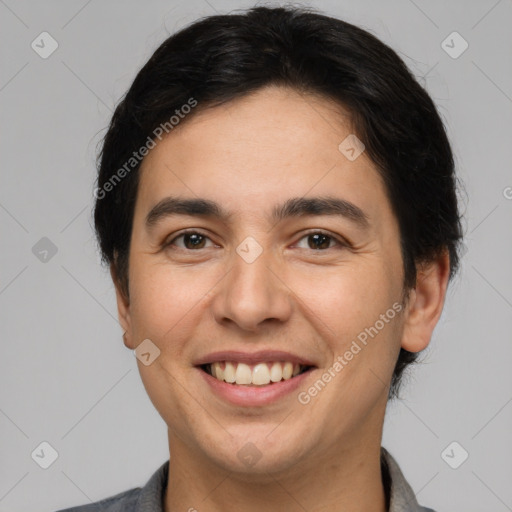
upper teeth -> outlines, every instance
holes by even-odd
[[[282,379],[287,380],[299,373],[302,369],[301,365],[288,362],[269,362],[271,363],[264,362],[251,366],[244,363],[230,362],[215,362],[209,365],[211,374],[219,380],[240,385],[267,385],[271,382],[280,382]]]

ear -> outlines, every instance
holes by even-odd
[[[448,250],[444,252],[433,261],[419,266],[417,273],[416,286],[410,292],[405,315],[401,346],[405,350],[412,352],[419,352],[426,348],[430,342],[433,331],[441,315],[444,304],[450,269]]]
[[[129,298],[127,297],[120,284],[114,264],[110,264],[110,272],[115,288],[119,322],[124,332],[123,339],[125,346],[130,349],[135,349],[132,342],[131,322]]]

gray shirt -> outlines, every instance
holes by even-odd
[[[94,503],[61,510],[56,512],[164,512],[163,502],[168,477],[169,461],[168,459],[151,477],[144,486],[132,489]],[[413,491],[405,479],[397,463],[385,448],[381,448],[381,464],[384,484],[389,501],[389,512],[435,512],[431,509],[422,507],[418,503]]]

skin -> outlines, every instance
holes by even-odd
[[[149,367],[137,362],[147,393],[167,425],[171,458],[164,510],[233,511],[287,510],[292,511],[386,511],[379,458],[383,424],[389,386],[400,347],[415,352],[426,348],[443,308],[450,264],[446,253],[419,269],[417,284],[404,307],[306,406],[298,402],[297,394],[313,385],[362,331],[402,299],[403,272],[398,225],[377,170],[365,152],[351,162],[337,148],[351,130],[343,109],[324,99],[285,88],[268,87],[222,106],[199,111],[157,144],[143,160],[134,217],[129,266],[129,299],[116,287],[119,314],[127,348],[134,349],[148,337],[162,352]],[[270,405],[250,408],[233,406],[214,394],[192,363],[199,357],[216,350],[256,351],[265,349],[284,350],[314,361],[316,368],[298,390]],[[370,225],[364,230],[349,219],[330,216],[308,216],[286,219],[276,224],[268,218],[273,206],[293,197],[332,196],[350,201],[365,212]],[[170,195],[215,200],[232,213],[228,220],[180,215],[167,217],[147,230],[145,216],[157,202]],[[264,252],[250,265],[236,253],[237,246],[248,236],[255,238]],[[249,468],[236,455],[249,440],[257,447],[262,457]],[[198,250],[178,232],[192,227],[207,237]],[[327,248],[315,249],[309,231],[324,230],[333,237],[326,242]],[[337,245],[336,239],[350,241],[348,246]]]

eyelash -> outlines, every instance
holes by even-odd
[[[165,249],[178,250],[190,252],[196,252],[200,250],[189,249],[180,247],[173,247],[173,243],[178,239],[188,234],[197,234],[211,241],[210,237],[200,231],[191,229],[182,232],[176,236],[171,240],[162,244],[162,248]],[[312,235],[317,234],[326,236],[332,240],[335,241],[339,248],[346,248],[351,245],[346,241],[337,237],[326,231],[321,230],[313,230],[306,233],[299,239],[299,241]],[[330,249],[335,249],[336,246],[332,247],[328,247],[327,249],[308,249],[316,253],[325,252]]]

